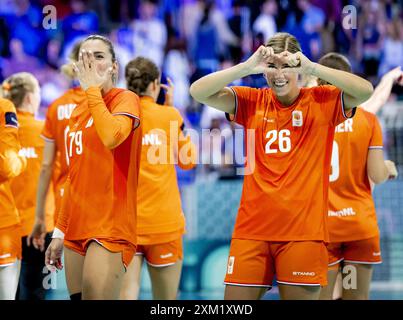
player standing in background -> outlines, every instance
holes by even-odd
[[[26,160],[23,156],[19,155],[20,145],[18,138],[18,124],[15,107],[11,101],[0,98],[0,196],[0,300],[11,300],[15,299],[20,270],[20,263],[22,251],[21,246],[21,239],[20,220],[13,196],[11,190],[10,183],[11,179],[22,173],[26,166]],[[9,84],[5,83],[2,87],[2,92],[5,97],[12,88]]]
[[[19,285],[16,298],[20,300],[43,300],[45,297],[45,290],[43,286],[44,270],[44,253],[27,246],[27,237],[32,229],[35,217],[35,211],[36,193],[37,185],[43,153],[44,143],[40,136],[41,131],[43,127],[43,122],[35,119],[35,115],[39,109],[40,103],[40,88],[37,79],[30,73],[21,72],[13,75],[8,78],[3,82],[3,86],[9,86],[10,90],[5,93],[4,97],[13,102],[14,106],[16,107],[19,124],[18,137],[22,148],[19,153],[27,158],[27,168],[23,173],[11,180],[10,186],[21,221],[22,258]],[[47,220],[46,231],[49,232],[53,230],[53,222],[54,200],[52,191],[48,194]]]
[[[137,252],[124,278],[124,282],[121,292],[121,299],[138,299],[142,262],[146,260],[152,284],[153,298],[157,300],[176,300],[182,266],[183,255],[182,242],[182,237],[185,231],[185,219],[183,214],[175,167],[176,162],[183,169],[192,169],[196,163],[196,149],[189,137],[185,137],[183,132],[184,122],[178,110],[173,107],[173,85],[168,78],[169,85],[160,84],[161,73],[158,68],[150,59],[139,57],[128,63],[125,72],[127,88],[140,96],[141,114],[142,147],[137,200]],[[166,91],[164,106],[156,103],[161,87]]]
[[[46,252],[46,263],[49,268],[62,269],[61,259],[64,243],[67,286],[72,299],[119,299],[123,276],[136,251],[136,218],[138,173],[141,153],[141,135],[139,130],[135,130],[139,124],[139,99],[135,94],[127,90],[115,88],[118,66],[113,46],[107,38],[96,35],[87,37],[81,44],[78,63],[74,64],[74,69],[86,96],[86,101],[77,106],[72,113],[66,133],[66,151],[69,158],[69,173],[65,184],[61,208],[51,243]]]
[[[230,119],[253,131],[256,159],[247,158],[249,168],[251,160],[256,162],[252,174],[245,176],[241,202],[231,243],[226,279],[225,299],[259,299],[272,284],[274,274],[276,274],[281,299],[319,299],[320,287],[327,284],[327,250],[325,244],[329,237],[326,226],[330,161],[335,127],[354,114],[353,108],[369,98],[373,90],[369,82],[355,75],[325,67],[312,62],[303,55],[296,37],[286,33],[276,33],[265,46],[261,46],[248,60],[233,67],[205,76],[192,84],[190,92],[197,101],[224,111]],[[270,88],[260,89],[245,87],[226,87],[230,83],[249,74],[264,74]],[[324,79],[333,85],[301,89],[297,84],[298,74],[308,74]],[[247,144],[251,143],[250,139],[246,139]]]
[[[72,112],[74,108],[86,99],[86,94],[78,85],[68,90],[48,107],[44,128],[42,132],[42,136],[45,142],[42,165],[39,177],[37,192],[35,222],[28,240],[28,245],[32,243],[34,247],[42,251],[50,244],[50,238],[46,233],[46,227],[50,222],[46,219],[45,210],[45,201],[52,181],[55,200],[54,221],[57,222],[57,214],[60,209],[63,187],[68,174],[68,162],[65,144],[66,129]],[[69,57],[70,61],[61,67],[61,70],[74,84],[75,76],[72,63],[78,61],[80,42],[75,44]]]
[[[397,171],[394,163],[388,160],[384,160],[383,151],[382,132],[377,117],[359,106],[353,119],[349,119],[337,126],[333,145],[330,180],[328,221],[330,242],[328,245],[329,257],[328,285],[321,290],[321,299],[332,299],[338,272],[344,268],[355,268],[357,288],[343,287],[342,292],[342,299],[367,300],[369,296],[370,285],[372,277],[373,265],[381,263],[380,239],[374,202],[372,196],[370,181],[378,184],[397,176]],[[378,101],[386,101],[392,87],[393,82],[403,75],[400,68],[396,68],[382,78],[384,83],[391,83],[387,88],[375,89],[372,97],[364,104],[373,111],[379,110]],[[337,53],[329,53],[322,57],[318,63],[331,68],[348,72],[352,71],[348,59]],[[318,85],[327,85],[327,81],[318,78]],[[342,272],[342,276],[351,276],[349,272]]]

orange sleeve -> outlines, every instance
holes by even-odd
[[[62,197],[60,210],[57,216],[58,216],[56,224],[55,228],[56,227],[57,228],[65,234],[67,230],[69,222],[70,216],[70,210],[68,210],[70,188],[71,180],[70,181],[70,176],[68,176],[64,184],[63,189],[63,195]]]
[[[178,111],[178,124],[180,124],[179,128],[178,143],[179,150],[178,157],[178,164],[180,168],[185,170],[189,170],[195,167],[197,163],[197,150],[189,135],[185,135],[184,130],[184,122],[181,116]]]
[[[369,149],[383,149],[383,140],[381,127],[379,121],[376,116],[377,115],[371,114],[370,115],[372,119],[372,133],[370,142],[369,147]]]
[[[124,99],[119,99],[112,108],[112,114],[108,109],[102,97],[101,90],[95,87],[92,87],[86,90],[86,93],[88,101],[88,107],[93,118],[95,127],[98,134],[103,143],[107,148],[112,149],[118,146],[127,138],[131,131],[139,125],[139,120],[138,113],[136,114],[135,110],[136,104],[138,109],[139,100],[131,99],[128,100]],[[128,98],[133,96],[127,95]]]
[[[235,121],[237,123],[246,127],[249,119],[254,115],[256,110],[256,106],[258,99],[259,90],[255,88],[245,87],[239,86],[230,87],[230,89],[233,90],[235,98],[235,114],[233,115],[226,114],[227,119],[231,121]]]
[[[45,124],[41,134],[41,136],[47,140],[52,141],[54,141],[56,138],[55,119],[56,120],[54,113],[55,108],[54,110],[53,104],[52,104],[48,107],[46,115]]]
[[[353,117],[356,111],[356,107],[346,113],[344,109],[343,100],[343,92],[338,88],[334,86],[330,85],[323,85],[323,86],[312,87],[313,93],[313,98],[318,101],[319,101],[322,109],[321,111],[324,116],[329,123],[333,126],[337,126],[338,124],[343,123],[347,119]]]
[[[1,138],[0,147],[0,183],[15,177],[19,175],[26,167],[27,163],[25,157],[19,155],[19,151],[21,148],[18,136],[18,123],[15,109],[13,105],[10,101],[1,98],[0,103],[0,134]]]

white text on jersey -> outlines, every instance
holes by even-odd
[[[34,147],[24,147],[26,148],[21,148],[19,151],[19,155],[22,156],[24,156],[26,158],[38,158],[38,156]]]
[[[62,105],[58,106],[57,111],[57,119],[59,120],[70,119],[71,114],[74,109],[76,106],[76,104],[65,104],[67,105]]]
[[[353,119],[347,119],[342,123],[336,126],[335,132],[353,132]]]

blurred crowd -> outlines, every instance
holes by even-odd
[[[325,52],[336,51],[348,56],[356,73],[363,75],[376,85],[382,75],[394,67],[403,65],[403,0],[215,0],[113,0],[55,0],[0,0],[0,80],[15,72],[26,71],[33,73],[39,80],[42,90],[42,104],[45,108],[51,101],[63,93],[70,84],[58,71],[59,66],[64,63],[74,42],[90,34],[99,33],[107,36],[114,42],[120,67],[119,86],[125,87],[123,74],[124,66],[133,58],[140,55],[150,58],[162,69],[165,77],[170,77],[175,85],[175,104],[192,128],[220,128],[231,125],[224,121],[223,115],[196,103],[190,97],[188,91],[190,83],[206,74],[241,62],[276,32],[285,31],[294,34],[300,42],[305,56],[316,62]],[[43,20],[47,13],[43,13],[43,8],[50,4],[57,8],[57,27],[53,29],[44,28]],[[237,84],[265,86],[264,77],[247,77]],[[401,98],[403,92],[395,91],[395,98]]]

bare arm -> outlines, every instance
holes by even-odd
[[[203,77],[192,84],[190,88],[190,93],[195,100],[199,102],[231,114],[235,114],[235,98],[231,89],[226,86],[232,82],[251,74],[258,74],[267,71],[267,62],[274,54],[272,49],[267,47],[261,46],[247,61],[221,71],[215,72]]]
[[[311,74],[341,89],[344,93],[343,98],[344,106],[345,110],[349,110],[359,105],[369,99],[373,91],[372,84],[368,81],[362,78],[351,73],[339,70],[334,69],[321,65],[314,63]]]
[[[403,85],[403,73],[401,70],[401,66],[393,69],[384,75],[378,85],[375,89],[373,94],[368,100],[361,104],[361,107],[367,111],[376,114],[379,110],[387,101],[389,97],[394,83],[400,79],[402,79],[401,85]]]
[[[384,160],[383,154],[383,150],[379,149],[372,149],[368,151],[367,164],[367,171],[368,175],[372,182],[376,184],[382,183],[388,179],[397,177],[397,172],[395,164],[391,161],[388,160]]]

